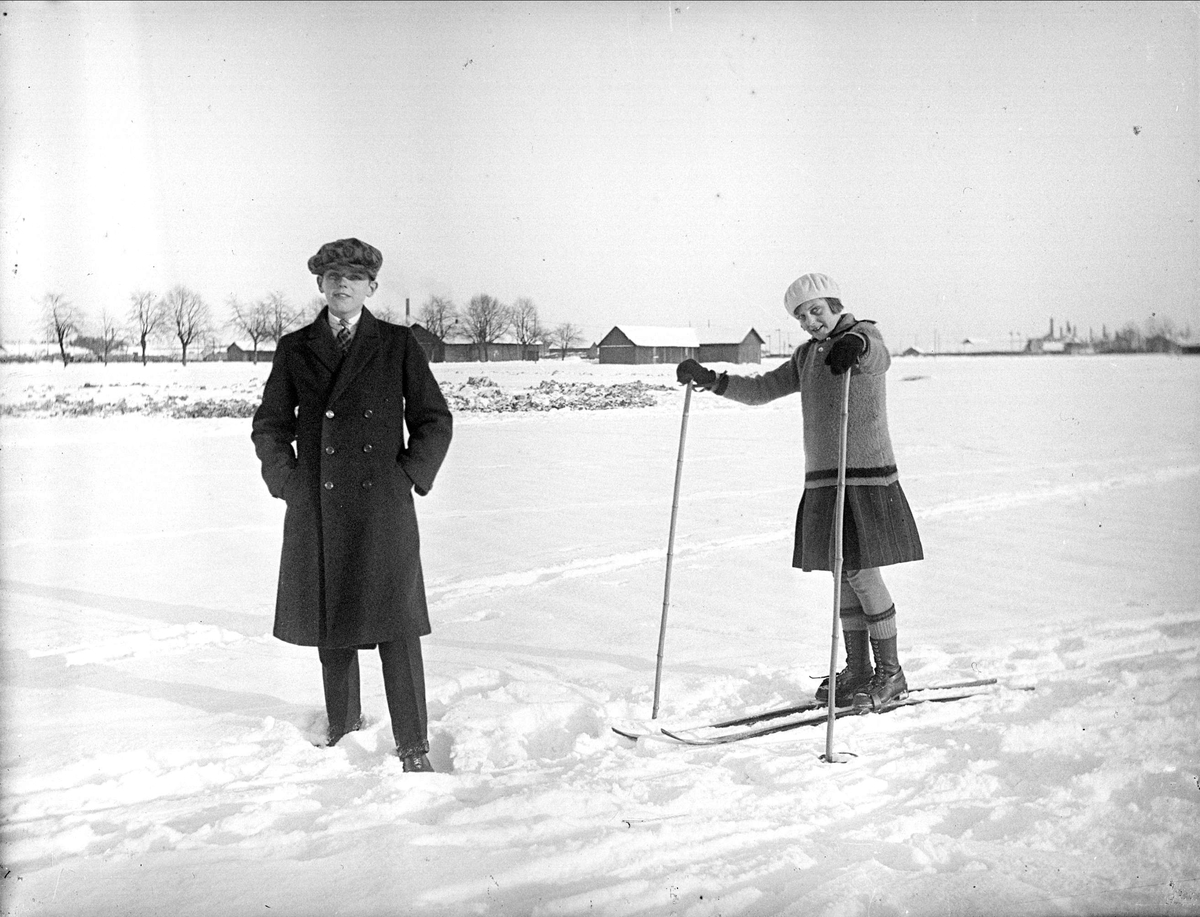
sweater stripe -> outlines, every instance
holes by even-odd
[[[846,480],[848,485],[861,486],[888,486],[898,481],[898,468],[894,464],[890,465],[863,468],[849,467],[846,470]],[[808,472],[805,476],[805,488],[809,489],[836,486],[838,478],[838,469],[825,469],[818,471]]]

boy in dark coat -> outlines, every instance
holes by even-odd
[[[853,371],[849,405],[841,602],[840,613],[847,654],[847,668],[837,675],[835,705],[880,709],[907,695],[907,683],[898,659],[896,609],[879,570],[881,566],[923,559],[923,550],[912,513],[900,485],[887,424],[885,378],[891,357],[873,321],[858,321],[843,309],[837,284],[825,274],[806,274],[797,279],[784,294],[785,309],[811,336],[785,364],[760,376],[746,377],[719,374],[690,359],[678,364],[678,380],[745,404],[758,405],[798,391],[801,395],[805,458],[805,490],[798,509],[793,566],[806,570],[833,570],[836,551],[834,532],[839,455],[842,373]],[[828,701],[828,678],[817,691],[818,701]]]
[[[427,495],[446,455],[452,436],[452,416],[422,350],[408,328],[377,320],[363,305],[376,289],[382,254],[374,247],[353,238],[326,243],[307,263],[327,304],[312,324],[281,338],[252,427],[252,438],[270,494],[287,502],[274,627],[275,637],[293,644],[317,647],[322,667],[330,746],[361,725],[357,649],[379,649],[394,739],[405,771],[429,771],[426,700],[420,637],[430,633],[413,494]]]

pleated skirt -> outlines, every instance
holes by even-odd
[[[843,530],[843,569],[855,570],[923,560],[923,548],[911,509],[898,481],[887,485],[847,485]],[[793,566],[806,571],[819,570],[833,571],[835,564],[835,516],[837,487],[807,488],[799,504],[796,526]]]

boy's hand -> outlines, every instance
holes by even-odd
[[[678,382],[682,385],[692,382],[695,386],[706,389],[710,388],[717,383],[717,372],[707,368],[692,358],[689,358],[678,364],[676,372]]]
[[[843,335],[832,347],[825,361],[826,365],[830,366],[833,376],[841,375],[857,363],[866,348],[866,341],[858,334],[849,333]]]

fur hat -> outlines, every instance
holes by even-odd
[[[334,268],[351,269],[359,269],[365,272],[371,280],[375,280],[382,263],[382,254],[378,249],[355,238],[347,238],[324,244],[308,261],[308,270],[319,277]]]
[[[811,300],[819,298],[841,298],[840,290],[832,278],[824,274],[818,273],[810,273],[801,276],[789,286],[784,297],[784,305],[789,316],[795,317],[795,312],[798,307]]]

